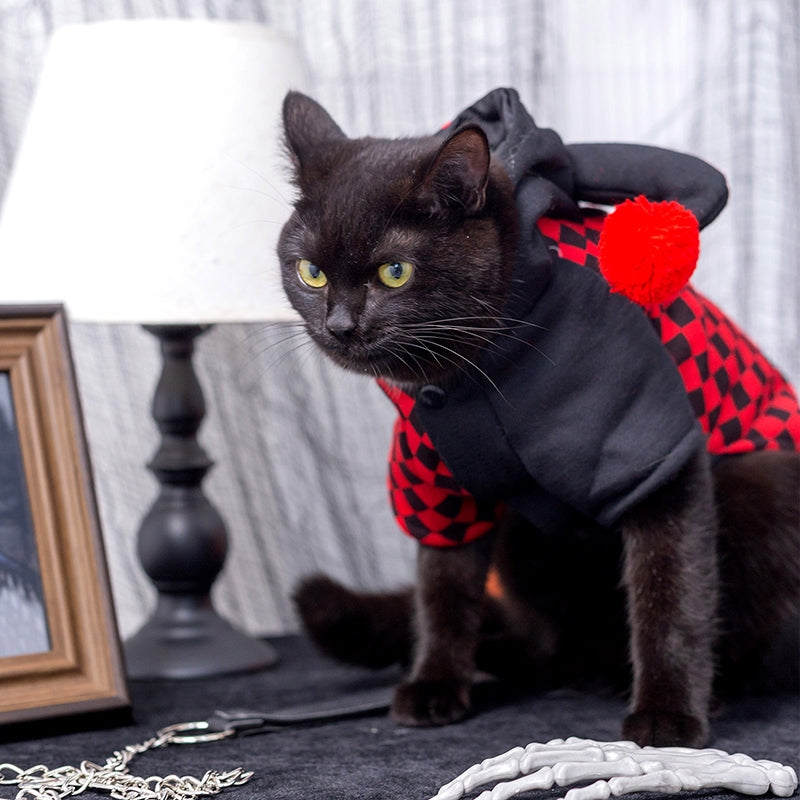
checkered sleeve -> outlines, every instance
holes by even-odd
[[[643,308],[679,371],[695,414],[707,438],[707,448],[712,455],[730,455],[760,450],[800,450],[800,407],[793,388],[741,329],[706,297],[688,284],[677,296],[665,303],[648,306]],[[598,244],[605,216],[589,210],[582,222],[542,218],[538,226],[548,245],[559,257],[598,271]]]
[[[716,455],[730,455],[765,449],[800,450],[800,408],[792,387],[744,333],[709,300],[690,287],[686,287],[667,307],[648,309],[648,313],[681,375],[694,411],[708,438],[708,451]]]
[[[502,510],[502,504],[482,503],[458,484],[447,466],[436,451],[428,434],[418,427],[412,414],[414,402],[410,396],[396,388],[379,381],[379,385],[396,406],[398,414],[394,427],[387,482],[390,498],[396,519],[401,529],[424,545],[441,547],[465,544],[478,538],[493,529]]]

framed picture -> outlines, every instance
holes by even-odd
[[[0,725],[128,708],[128,697],[120,646],[108,578],[84,432],[70,351],[64,309],[59,305],[40,306],[0,306]]]

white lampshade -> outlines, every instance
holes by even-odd
[[[185,323],[279,319],[292,315],[279,284],[275,244],[283,221],[288,217],[292,193],[281,154],[280,107],[287,89],[303,87],[302,66],[292,41],[263,25],[212,21],[149,20],[104,22],[61,28],[54,34],[0,217],[0,303],[65,302],[71,320],[106,322]]]

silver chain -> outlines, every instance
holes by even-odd
[[[18,786],[16,800],[59,800],[91,790],[109,793],[110,797],[120,800],[188,800],[215,795],[226,789],[246,783],[254,774],[239,767],[222,773],[210,769],[200,778],[173,775],[142,778],[130,774],[128,766],[135,757],[148,751],[174,744],[189,744],[221,740],[234,734],[233,729],[206,733],[197,733],[208,728],[208,722],[192,722],[169,726],[158,731],[156,735],[145,741],[114,752],[102,765],[83,760],[78,767],[66,766],[51,769],[41,764],[25,770],[9,763],[0,763],[0,785]]]

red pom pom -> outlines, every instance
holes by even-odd
[[[599,243],[600,270],[614,292],[622,293],[640,305],[658,304],[672,298],[685,286],[695,269],[699,253],[699,225],[694,214],[676,201],[650,202],[643,195],[621,204],[606,218]]]

